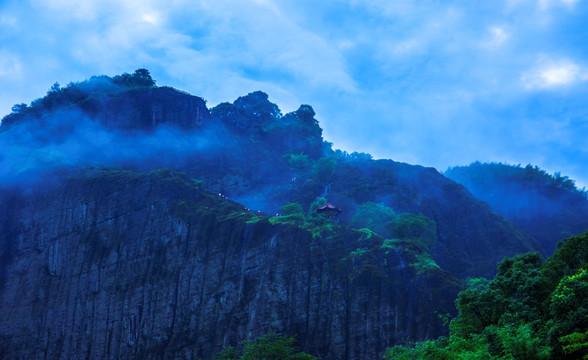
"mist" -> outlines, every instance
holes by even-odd
[[[578,189],[573,181],[566,176],[562,176],[558,173],[551,175],[535,166],[528,165],[524,167],[499,163],[481,163],[477,162],[465,167],[455,167],[449,169],[443,174],[455,181],[464,185],[475,197],[488,203],[496,212],[512,222],[524,231],[538,240],[543,246],[545,255],[550,255],[555,249],[557,241],[583,232],[588,229],[588,194],[585,189]]]
[[[164,167],[179,169],[184,168],[188,159],[195,161],[199,155],[224,151],[227,145],[218,139],[223,130],[222,126],[210,127],[188,131],[172,125],[160,125],[149,131],[137,129],[126,130],[109,128],[78,110],[57,111],[36,121],[25,121],[0,133],[0,186],[4,187],[42,182],[48,177],[69,168],[84,168],[121,167],[146,171]]]

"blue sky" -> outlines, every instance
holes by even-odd
[[[399,1],[359,0],[320,1],[300,0],[171,0],[167,1],[61,0],[0,0],[0,114],[6,115],[15,103],[26,103],[43,96],[55,81],[63,85],[101,74],[114,75],[144,67],[149,69],[159,85],[170,85],[207,99],[209,107],[261,89],[286,113],[304,103],[313,105],[326,139],[342,149],[445,170],[448,166],[465,165],[477,160],[538,165],[551,173],[558,171],[575,179],[580,187],[588,184],[588,0]]]

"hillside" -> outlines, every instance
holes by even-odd
[[[585,190],[578,189],[572,180],[557,173],[552,176],[535,166],[528,165],[524,167],[497,163],[481,163],[477,162],[465,167],[454,167],[447,170],[444,175],[463,185],[478,199],[485,201],[498,213],[516,225],[527,234],[538,240],[542,247],[544,256],[552,254],[556,247],[557,242],[566,237],[580,234],[588,229],[588,195]]]
[[[286,115],[259,90],[208,110],[203,99],[174,89],[156,86],[148,71],[141,68],[131,75],[105,76],[50,89],[46,97],[16,106],[0,125],[0,226],[0,307],[2,314],[0,353],[7,357],[32,357],[147,358],[210,357],[223,347],[273,331],[298,336],[301,350],[331,359],[381,358],[386,347],[436,337],[447,332],[436,314],[455,313],[454,299],[468,277],[491,277],[504,257],[540,249],[537,243],[458,184],[433,169],[386,160],[374,160],[367,154],[342,152],[324,140],[314,109],[307,104]],[[337,217],[326,217],[315,210],[328,203],[342,210]]]
[[[381,357],[387,345],[414,339],[426,339],[444,332],[442,322],[435,317],[435,311],[451,312],[460,284],[447,272],[421,261],[414,251],[365,231],[357,231],[320,219],[309,219],[306,224],[273,224],[272,219],[246,211],[243,206],[207,192],[200,183],[172,170],[161,170],[146,174],[117,170],[98,170],[84,173],[61,184],[31,193],[2,194],[0,248],[0,358],[88,358],[103,359],[135,358],[146,359],[208,358],[227,344],[237,345],[241,340],[273,331],[296,334],[301,348],[311,353],[333,359],[357,359]]]
[[[419,343],[413,348],[399,346],[389,349],[383,359],[409,360],[413,359],[436,360],[469,359],[556,359],[560,360],[588,358],[588,262],[588,232],[561,242],[553,255],[543,263],[539,253],[529,253],[506,259],[500,263],[496,277],[490,281],[483,279],[472,279],[467,290],[460,293],[457,303],[459,315],[450,322],[450,337]]]

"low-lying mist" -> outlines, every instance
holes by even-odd
[[[36,121],[26,121],[11,127],[8,131],[0,132],[0,187],[13,186],[46,181],[45,177],[67,168],[84,168],[121,167],[148,170],[164,167],[180,169],[184,166],[187,159],[193,160],[201,154],[208,154],[225,150],[226,144],[218,140],[219,133],[223,132],[222,126],[186,130],[170,125],[160,125],[148,131],[137,129],[129,130],[108,128],[98,121],[91,119],[83,113],[75,109],[55,112]]]

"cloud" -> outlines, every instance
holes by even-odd
[[[508,40],[510,36],[504,28],[498,26],[494,26],[489,29],[490,37],[490,39],[486,42],[486,46],[490,48],[497,48],[501,46]]]
[[[12,16],[5,14],[1,14],[0,17],[0,26],[5,27],[16,27],[17,23],[17,19],[13,16]]]
[[[23,66],[22,62],[17,56],[12,54],[8,52],[2,51],[0,49],[0,78],[5,77],[13,79],[18,79],[22,72]]]
[[[580,1],[576,0],[538,0],[538,5],[539,9],[544,11],[552,8],[555,6],[565,6],[569,8],[572,8]]]
[[[587,81],[588,79],[588,69],[568,60],[562,60],[558,61],[553,61],[541,64],[534,69],[522,76],[522,81],[527,89],[533,90],[538,89],[543,89],[558,88],[568,86]]]
[[[286,112],[295,110],[301,102],[313,105],[328,141],[346,146],[345,151],[371,151],[379,156],[444,168],[464,161],[465,156],[484,161],[484,154],[498,161],[525,158],[547,150],[536,148],[544,132],[532,133],[538,139],[517,147],[509,146],[534,119],[546,117],[533,110],[540,104],[551,104],[540,109],[554,118],[587,113],[583,106],[587,93],[586,78],[588,64],[585,20],[588,10],[578,0],[501,0],[484,2],[351,0],[331,2],[307,0],[177,0],[171,1],[70,0],[6,0],[0,2],[0,112],[7,114],[14,103],[28,102],[43,95],[55,81],[65,84],[101,74],[114,75],[144,67],[149,69],[159,85],[169,85],[206,98],[210,106],[261,89]],[[574,162],[561,150],[553,150],[541,156],[562,164]],[[557,97],[561,89],[569,89],[564,100]],[[568,146],[581,147],[575,137]],[[581,132],[568,131],[565,136],[576,136]]]

